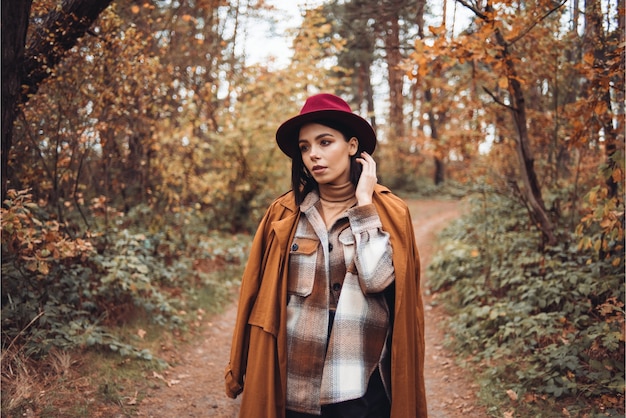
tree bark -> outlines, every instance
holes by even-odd
[[[428,106],[427,115],[428,113],[428,125],[430,129],[430,136],[435,144],[439,144],[440,141],[438,127],[438,122],[435,118],[435,114],[432,109],[433,100],[432,95],[432,91],[427,82],[424,91],[424,99]],[[434,164],[435,168],[434,172],[433,181],[435,185],[439,185],[445,182],[445,162],[438,151],[434,158]]]
[[[404,72],[399,68],[402,58],[400,50],[400,42],[399,7],[390,7],[384,1],[381,5],[383,9],[381,13],[383,20],[382,25],[384,32],[384,41],[387,66],[390,104],[389,113],[391,136],[398,138],[403,138],[405,134],[403,112],[403,97],[402,92]]]
[[[2,113],[2,135],[0,152],[1,160],[1,202],[5,199],[8,186],[8,165],[9,151],[12,145],[12,131],[17,112],[16,105],[20,96],[21,76],[20,65],[23,61],[29,20],[29,14],[32,0],[2,0],[1,20],[2,24],[2,97],[1,101]]]
[[[60,8],[51,10],[44,18],[42,24],[34,30],[26,48],[26,34],[28,29],[29,15],[32,0],[2,0],[2,148],[1,152],[2,200],[4,200],[8,186],[9,162],[8,157],[12,144],[13,125],[19,108],[28,102],[30,96],[36,93],[41,83],[52,74],[52,70],[60,61],[66,52],[74,46],[103,11],[111,4],[113,0],[64,0]]]

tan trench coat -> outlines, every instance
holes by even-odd
[[[271,205],[261,222],[257,231],[242,280],[237,319],[233,337],[229,364],[226,369],[226,394],[233,399],[245,389],[241,403],[240,416],[247,418],[285,418],[286,378],[286,319],[288,254],[300,214],[295,204],[293,194],[289,192],[279,198]],[[395,288],[393,327],[393,340],[391,349],[392,389],[392,418],[427,418],[427,413],[423,372],[424,366],[424,316],[420,285],[420,262],[410,215],[406,204],[383,186],[377,185],[374,192],[373,200],[385,231],[390,233],[396,279]]]

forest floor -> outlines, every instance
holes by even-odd
[[[136,407],[134,416],[159,418],[166,417],[205,417],[228,418],[237,417],[240,401],[227,398],[224,391],[224,370],[228,361],[232,332],[236,315],[236,301],[222,313],[208,319],[198,339],[194,339],[193,343],[178,348],[175,355],[178,360],[177,365],[160,373],[153,373],[152,378],[160,383],[150,387]],[[455,201],[433,200],[407,200],[412,214],[416,237],[422,263],[422,269],[426,332],[426,360],[425,375],[429,415],[432,418],[475,418],[488,416],[484,409],[478,404],[476,396],[479,388],[468,372],[457,365],[454,354],[444,347],[446,311],[436,300],[436,295],[430,295],[426,269],[436,249],[436,235],[452,220],[460,216],[463,204]]]

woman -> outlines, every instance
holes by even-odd
[[[375,132],[367,121],[351,112],[349,105],[336,95],[320,94],[308,98],[299,115],[284,122],[275,133],[278,146],[292,161],[292,190],[273,202],[259,225],[242,281],[237,321],[234,331],[230,362],[226,370],[226,393],[233,398],[244,392],[239,416],[247,418],[336,417],[379,417],[406,418],[427,416],[423,375],[424,357],[424,329],[419,277],[419,259],[409,212],[405,204],[386,188],[377,184],[376,163],[371,156],[376,146]]]

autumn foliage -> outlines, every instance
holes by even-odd
[[[579,33],[579,14],[572,14],[566,2],[480,3],[458,1],[473,16],[473,24],[460,35],[451,37],[445,25],[430,28],[430,35],[419,38],[406,68],[411,78],[423,90],[428,108],[430,124],[438,129],[438,138],[424,138],[435,158],[442,155],[473,163],[455,166],[462,169],[453,175],[474,175],[471,215],[454,229],[433,266],[434,288],[444,293],[457,314],[451,322],[458,350],[474,358],[477,367],[485,367],[484,379],[501,383],[486,388],[505,405],[514,393],[515,402],[505,414],[534,415],[551,404],[553,398],[588,398],[596,409],[610,415],[623,413],[624,389],[624,107],[624,46],[622,40],[623,10],[608,2],[586,2],[583,37]],[[583,416],[593,410],[563,401],[563,414]],[[489,152],[479,151],[488,138]]]
[[[244,261],[247,242],[269,201],[289,188],[289,162],[274,145],[275,128],[296,113],[308,94],[323,90],[341,94],[376,127],[380,141],[376,151],[380,181],[402,193],[440,194],[453,188],[471,202],[470,215],[445,237],[444,248],[433,267],[434,288],[458,307],[450,329],[459,351],[487,370],[487,377],[513,392],[500,391],[501,412],[535,413],[523,407],[562,399],[572,412],[623,411],[624,345],[624,2],[589,0],[583,7],[572,1],[457,1],[441,11],[439,2],[331,1],[302,13],[302,25],[293,32],[293,54],[287,66],[248,63],[243,42],[256,34],[246,25],[252,17],[268,19],[277,11],[263,1],[246,3],[215,0],[168,2],[91,2],[78,0],[15,2],[29,17],[4,39],[18,39],[3,50],[3,85],[2,328],[3,370],[19,354],[38,359],[56,348],[84,347],[115,351],[129,357],[156,361],[151,353],[118,337],[115,329],[140,312],[166,327],[184,328],[186,305],[198,287],[217,286],[205,273]],[[468,23],[451,22],[462,11]]]

